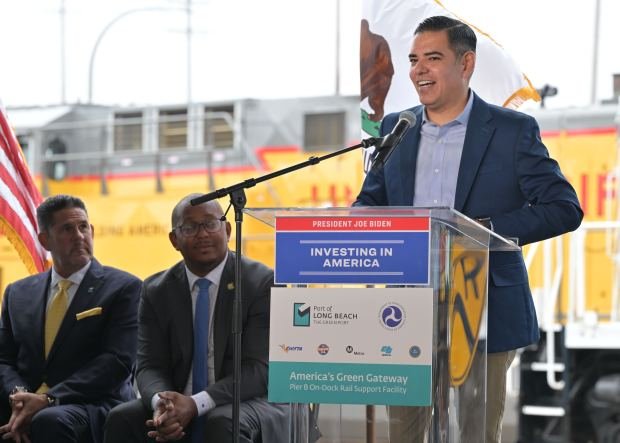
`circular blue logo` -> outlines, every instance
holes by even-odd
[[[421,352],[421,350],[419,346],[414,346],[416,345],[412,346],[411,346],[409,350],[409,353],[412,358],[417,358],[420,356]]]
[[[380,313],[381,324],[388,329],[393,330],[400,328],[403,325],[405,317],[404,313],[404,309],[399,305],[395,303],[388,303],[381,308]]]

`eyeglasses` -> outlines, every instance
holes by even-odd
[[[205,222],[201,223],[190,223],[182,225],[176,227],[180,232],[183,236],[188,237],[194,236],[199,233],[200,229],[204,229],[208,232],[217,232],[221,227],[223,223],[221,219],[210,219]]]

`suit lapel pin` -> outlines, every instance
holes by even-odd
[[[229,290],[233,290],[234,288],[234,284],[235,283],[231,282],[227,284],[227,289]]]
[[[88,293],[93,293],[94,291],[94,287],[89,287],[88,289]]]

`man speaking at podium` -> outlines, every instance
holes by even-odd
[[[373,167],[366,177],[354,206],[386,206],[451,207],[480,222],[502,236],[518,238],[520,245],[547,239],[577,229],[583,216],[575,191],[562,174],[556,161],[551,158],[541,140],[538,125],[531,116],[485,103],[468,87],[476,64],[476,36],[472,29],[462,22],[443,16],[426,18],[416,29],[410,54],[410,77],[422,104],[411,109],[418,121],[394,148],[392,155],[383,167]],[[523,258],[521,252],[497,252],[489,255],[487,371],[486,442],[499,442],[501,438],[501,423],[504,409],[506,372],[519,348],[538,341],[539,331]],[[390,442],[422,442],[429,422],[420,418],[421,408],[390,407]],[[382,120],[381,135],[389,134],[399,118],[397,113],[388,115]]]

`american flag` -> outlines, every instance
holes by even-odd
[[[13,131],[8,122],[4,111],[0,102],[0,233],[4,234],[15,248],[26,267],[31,274],[45,270],[47,262],[47,253],[38,241],[37,234],[36,207],[42,202],[42,197],[35,185],[27,165],[24,159],[21,148]]]

